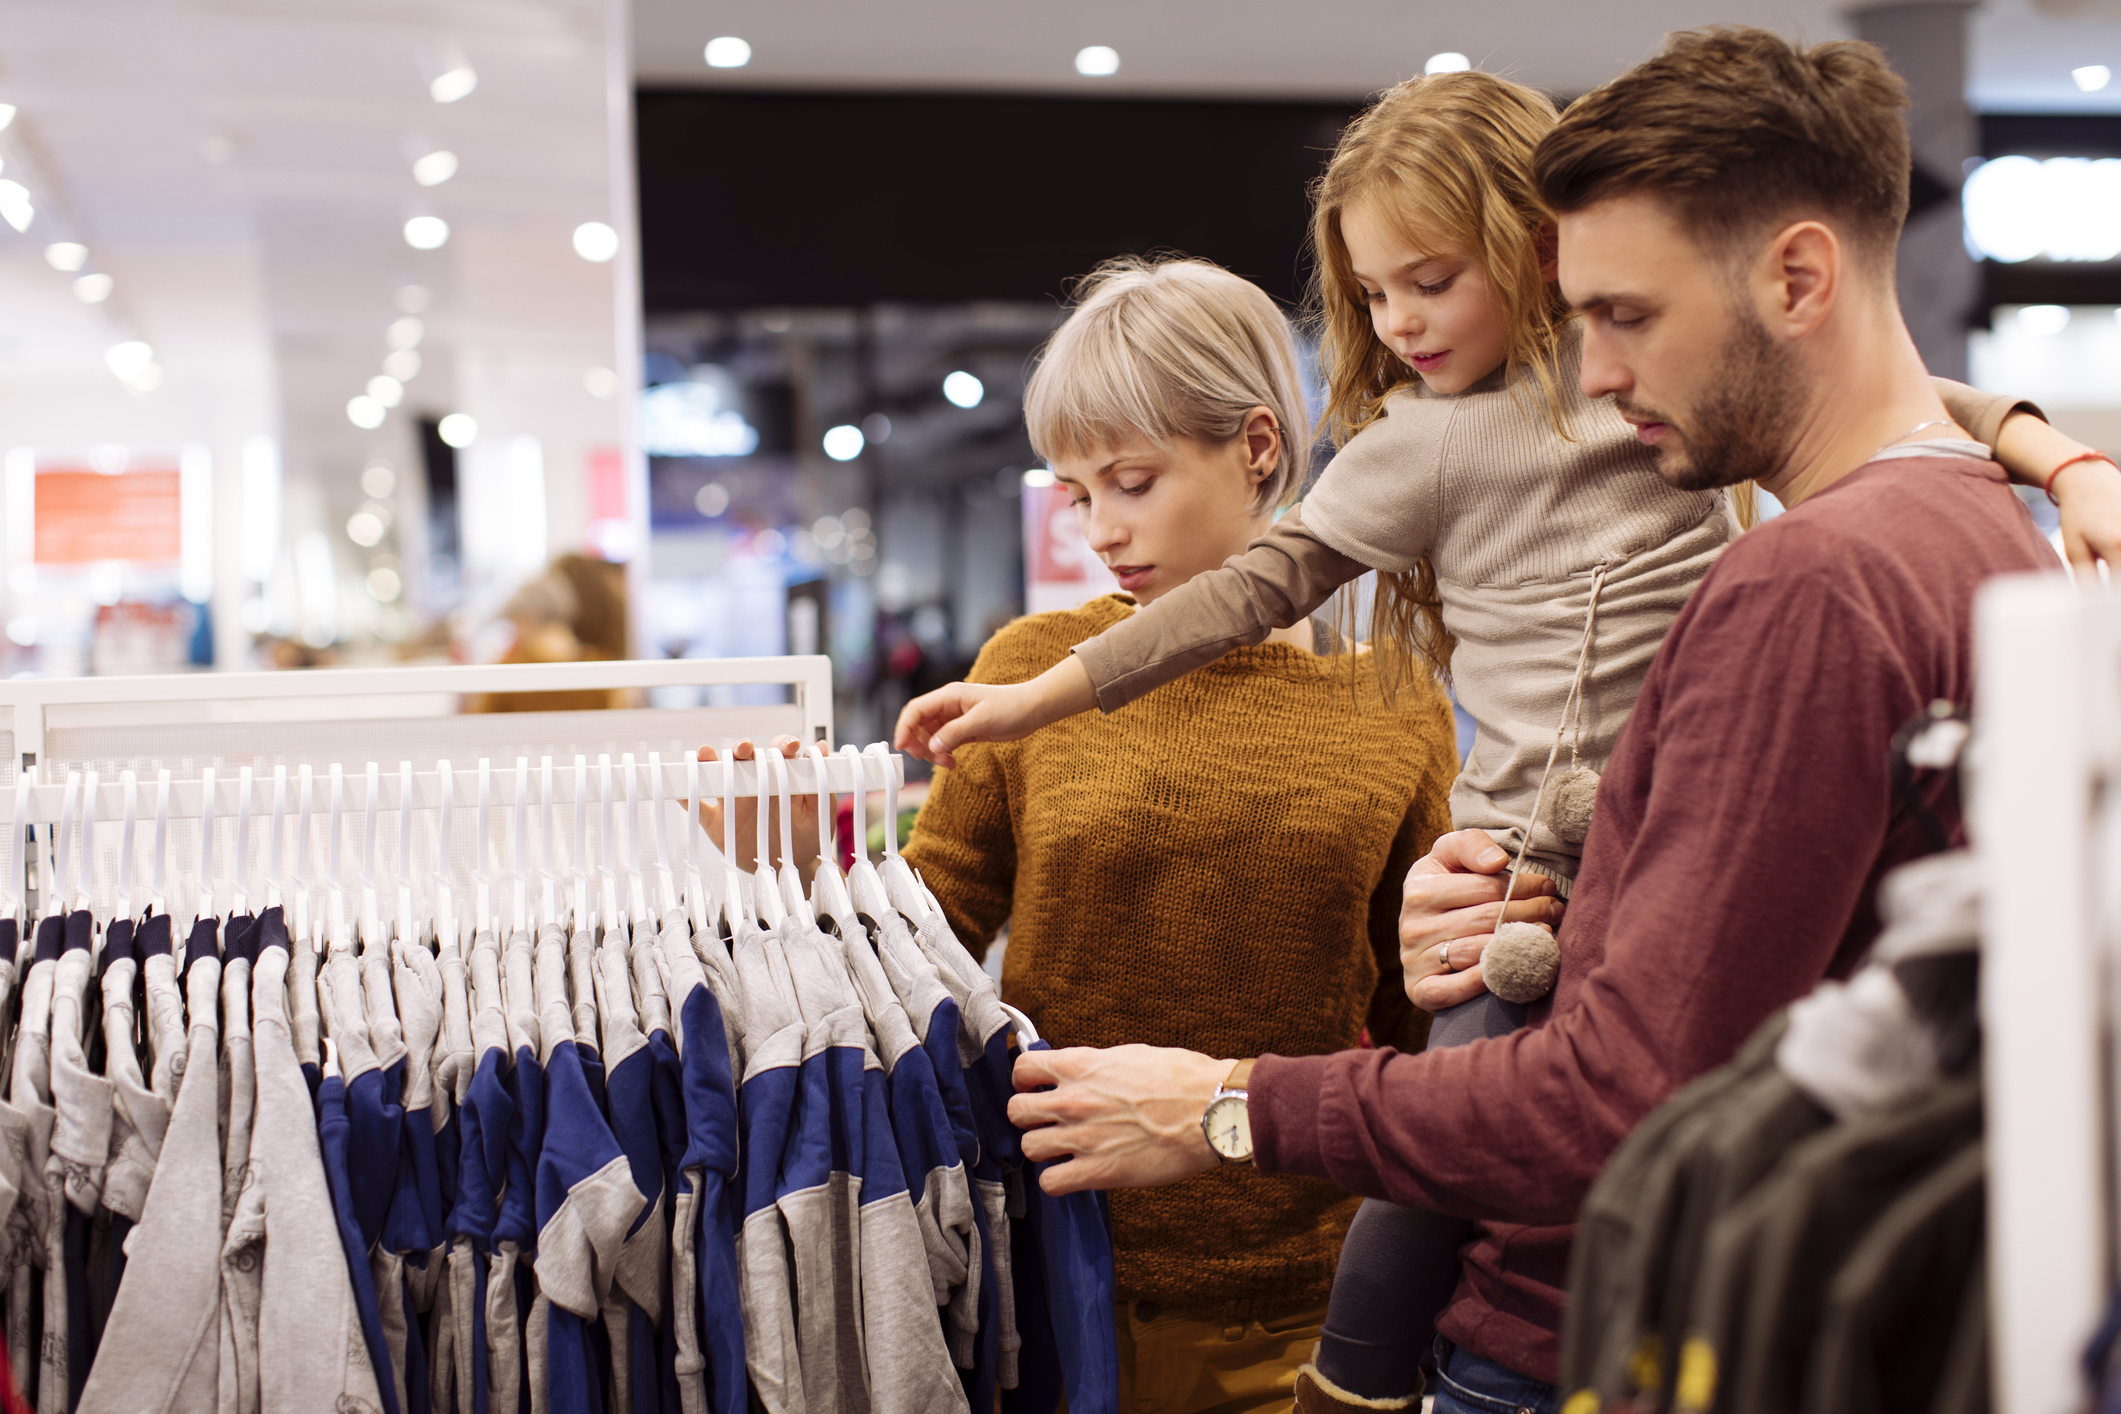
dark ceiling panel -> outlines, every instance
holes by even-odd
[[[647,89],[636,95],[645,301],[650,312],[932,301],[1059,298],[1067,282],[1110,255],[1172,249],[1218,261],[1292,303],[1301,292],[1308,184],[1319,174],[1352,107],[1327,104],[1123,101],[1028,97],[769,93]]]

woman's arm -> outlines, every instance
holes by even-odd
[[[2014,481],[2050,491],[2059,505],[2065,553],[2073,568],[2093,574],[2098,563],[2121,564],[2121,470],[2105,460],[2071,461],[2092,449],[2051,427],[2033,403],[1991,395],[1945,379],[1932,380],[1954,421],[1990,448]]]
[[[1301,622],[1342,586],[1366,572],[1366,566],[1332,548],[1303,526],[1299,505],[1246,550],[1215,570],[1200,574],[1077,648],[1069,657],[1029,682],[1000,687],[957,682],[912,700],[901,713],[894,739],[897,747],[942,765],[954,765],[953,750],[971,742],[1016,740],[1058,720],[1096,707],[1109,712],[1237,648],[1262,642],[1271,631]]]

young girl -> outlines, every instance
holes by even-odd
[[[1303,502],[1244,554],[1089,641],[1033,682],[1009,687],[956,684],[910,703],[899,721],[898,743],[948,763],[953,745],[1014,738],[1094,705],[1108,712],[1311,611],[1367,569],[1379,571],[1372,639],[1388,673],[1419,667],[1450,678],[1477,731],[1451,799],[1455,827],[1485,829],[1516,861],[1509,918],[1555,922],[1580,858],[1591,794],[1668,627],[1740,521],[1731,496],[1672,487],[1617,411],[1580,393],[1580,333],[1555,287],[1553,224],[1536,195],[1531,154],[1556,117],[1544,96],[1487,74],[1467,72],[1415,80],[1397,87],[1349,126],[1318,190],[1314,232],[1328,392],[1325,426],[1342,449]],[[1462,1224],[1366,1202],[1349,1235],[1316,1371],[1309,1372],[1303,1408],[1403,1407],[1417,1401],[1428,1323],[1451,1291]],[[2074,447],[2031,418],[2014,418],[2005,464],[2033,484]],[[1953,421],[1992,447],[2014,405],[1939,382]],[[1490,1003],[1439,1018],[1432,1045],[1507,1029],[1524,1014]],[[1405,961],[1410,988],[1442,972],[1478,979],[1481,967],[1427,951]],[[2088,494],[2103,495],[2113,478],[2083,478]]]

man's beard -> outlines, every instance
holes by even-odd
[[[1802,402],[1797,362],[1789,350],[1773,341],[1750,310],[1733,310],[1733,328],[1707,381],[1709,387],[1684,427],[1661,414],[1616,398],[1617,408],[1640,419],[1665,421],[1676,436],[1678,444],[1652,448],[1661,477],[1676,488],[1699,491],[1771,478],[1785,468],[1792,450]]]

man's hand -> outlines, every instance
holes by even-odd
[[[2063,467],[2050,488],[2060,504],[2060,523],[2066,557],[2076,572],[2096,582],[2098,562],[2111,568],[2121,563],[2121,472],[2111,463],[2091,459],[2062,466],[2070,458],[2091,449],[2027,412],[2016,412],[2003,421],[1994,450],[1997,460],[2021,483],[2042,487],[2056,468]]]
[[[976,742],[1018,740],[1051,723],[1095,707],[1096,700],[1087,671],[1072,654],[1038,677],[1022,684],[992,685],[957,682],[915,698],[903,709],[894,734],[894,746],[941,766],[955,767],[954,748]]]
[[[1108,1049],[1079,1048],[1026,1052],[1015,1062],[1014,1083],[1019,1092],[1009,1103],[1009,1119],[1025,1133],[1021,1143],[1026,1158],[1036,1162],[1073,1156],[1047,1169],[1041,1180],[1045,1192],[1058,1195],[1089,1189],[1162,1186],[1214,1167],[1217,1162],[1200,1124],[1208,1106],[1235,1063],[1179,1049],[1126,1045]]]
[[[1477,997],[1486,989],[1478,961],[1502,920],[1500,904],[1509,885],[1508,854],[1481,830],[1462,830],[1438,837],[1430,853],[1414,864],[1405,880],[1400,927],[1401,958],[1408,997],[1419,1007],[1434,1013]],[[1528,873],[1520,876],[1510,899],[1507,921],[1527,921],[1554,929],[1565,911],[1552,878]]]
[[[755,867],[759,797],[740,793],[735,798],[735,819],[729,836],[725,838],[719,773],[702,771],[702,799],[694,804],[709,838],[739,870],[750,871]],[[815,793],[793,796],[794,858],[807,881],[820,855]],[[777,791],[768,795],[769,850],[777,861],[787,849],[780,837]],[[800,756],[800,743],[792,736],[776,737],[769,746],[791,761]],[[731,747],[731,758],[741,761],[755,758],[754,744],[747,739]],[[715,748],[701,747],[697,758],[704,763],[719,761]]]

